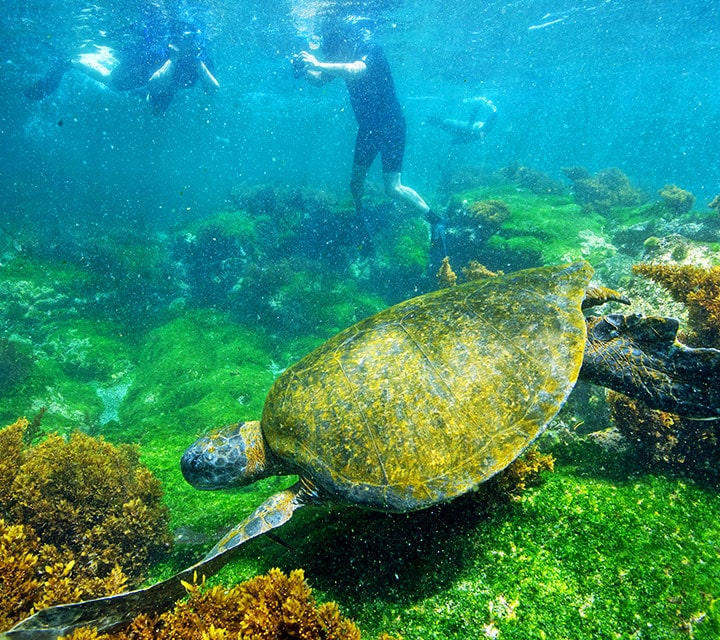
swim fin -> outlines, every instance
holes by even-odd
[[[69,60],[57,60],[51,67],[44,76],[27,88],[24,93],[25,97],[29,100],[34,101],[39,101],[54,93],[59,87],[62,79],[64,75],[72,66]]]

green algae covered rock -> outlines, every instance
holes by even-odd
[[[224,314],[207,310],[191,311],[151,331],[141,349],[130,389],[120,408],[120,420],[123,426],[117,437],[133,440],[147,430],[192,434],[205,429],[207,425],[256,415],[261,409],[265,394],[274,379],[271,343],[259,329],[248,329],[234,323]]]
[[[460,264],[470,259],[478,259],[491,267],[507,269],[508,262],[511,267],[550,264],[582,258],[596,265],[617,252],[606,230],[607,222],[600,214],[586,211],[569,196],[561,194],[536,194],[513,185],[495,186],[474,189],[457,195],[450,205],[449,224],[455,228],[449,234],[453,247],[461,255]],[[501,219],[488,222],[474,214],[478,207],[478,202],[495,201],[505,204],[504,213]]]
[[[6,363],[0,396],[0,419],[10,423],[19,414],[34,415],[44,408],[43,429],[65,433],[80,427],[91,431],[100,425],[103,405],[97,388],[115,384],[128,370],[131,358],[129,345],[121,324],[107,319],[96,277],[70,263],[18,255],[3,262],[0,268],[0,295],[4,299],[0,311],[0,322],[11,329],[4,342]]]

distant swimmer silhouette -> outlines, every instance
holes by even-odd
[[[467,120],[454,119],[431,116],[425,118],[424,123],[435,126],[453,135],[452,144],[466,144],[484,138],[493,127],[497,116],[497,108],[490,100],[484,97],[472,98],[473,108]],[[483,120],[478,118],[484,110]]]

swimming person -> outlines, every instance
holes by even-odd
[[[425,119],[425,124],[433,125],[453,135],[452,144],[465,144],[477,140],[483,139],[495,124],[497,113],[497,108],[490,100],[484,97],[478,97],[471,100],[474,105],[467,120],[445,118],[430,116]],[[485,112],[483,121],[478,117],[482,108]]]
[[[121,36],[125,44],[116,52],[105,46],[95,46],[95,51],[82,53],[73,60],[57,59],[40,79],[26,89],[25,95],[29,100],[38,101],[47,97],[57,90],[65,73],[73,68],[81,71],[95,80],[116,91],[127,91],[147,89],[147,99],[156,114],[164,113],[178,90],[194,85],[200,79],[206,90],[218,88],[219,84],[211,70],[212,65],[205,51],[203,31],[194,24],[169,16],[159,3],[146,1],[142,6],[138,20]]]
[[[444,243],[444,226],[442,220],[418,193],[401,182],[401,173],[406,141],[406,124],[404,115],[396,93],[390,67],[382,47],[370,39],[367,30],[351,19],[327,21],[322,31],[322,51],[326,61],[320,61],[308,51],[300,52],[299,59],[304,66],[305,77],[312,85],[321,86],[339,77],[345,81],[358,128],[355,146],[350,188],[358,216],[362,217],[362,202],[367,174],[377,155],[381,156],[385,192],[389,197],[406,203],[424,215],[433,228],[433,239]]]

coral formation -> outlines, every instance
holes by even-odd
[[[554,457],[548,453],[543,453],[535,446],[531,446],[524,454],[516,459],[504,470],[478,488],[478,492],[484,501],[495,503],[519,499],[529,486],[537,484],[540,480],[542,471],[554,471]]]
[[[503,274],[501,270],[494,272],[490,270],[482,264],[475,260],[470,260],[467,266],[462,268],[463,275],[467,281],[480,280],[499,276]]]
[[[633,266],[633,273],[646,277],[663,287],[675,301],[685,304],[688,309],[688,323],[690,334],[685,338],[692,346],[720,347],[720,266],[704,268],[693,265],[659,264],[642,263]]]
[[[510,164],[499,172],[504,179],[514,182],[519,186],[530,191],[535,194],[559,194],[564,191],[563,186],[546,174],[537,170],[517,164]]]
[[[76,431],[67,441],[54,434],[35,446],[27,446],[22,439],[30,425],[26,419],[20,419],[0,432],[0,514],[4,528],[0,564],[13,564],[16,558],[23,558],[23,571],[14,577],[19,581],[15,588],[17,593],[34,593],[32,603],[23,595],[22,613],[51,604],[117,592],[124,587],[126,580],[137,582],[149,565],[162,557],[169,547],[168,511],[161,501],[161,487],[148,469],[139,464],[137,447],[127,445],[116,446]]]
[[[492,199],[494,200],[477,200],[467,205],[467,209],[472,216],[482,222],[491,226],[497,226],[506,220],[510,215],[510,210],[507,204],[501,200]]]
[[[633,207],[642,203],[645,199],[640,191],[633,187],[628,177],[618,168],[610,168],[602,170],[592,177],[586,169],[580,167],[562,168],[563,173],[572,181],[575,200],[582,205],[584,209],[604,214],[614,207]]]
[[[451,267],[449,257],[444,257],[436,274],[439,287],[443,288],[457,285],[457,276]]]
[[[713,200],[708,204],[708,208],[713,209],[716,211],[720,212],[720,193],[713,198]]]
[[[682,215],[691,211],[695,203],[696,198],[692,193],[673,184],[667,184],[658,194],[662,197],[664,206],[673,214],[678,215]]]
[[[208,588],[202,583],[185,584],[190,599],[178,604],[173,611],[157,615],[140,615],[126,629],[116,633],[99,635],[88,629],[78,630],[64,640],[173,640],[190,639],[222,640],[231,638],[253,640],[274,640],[294,638],[305,640],[360,640],[360,632],[353,622],[341,615],[334,601],[317,605],[301,569],[294,570],[288,576],[278,569],[271,569],[267,574],[257,576],[230,589],[217,586]],[[383,634],[380,640],[392,640],[389,636]]]
[[[612,421],[628,442],[632,444],[637,455],[645,464],[667,466],[682,470],[690,475],[701,475],[717,477],[720,460],[720,449],[713,421],[707,421],[687,419],[670,413],[651,409],[638,400],[630,398],[620,393],[609,391],[608,396]]]

